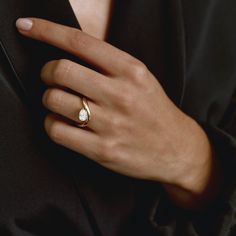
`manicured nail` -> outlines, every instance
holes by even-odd
[[[16,26],[19,30],[26,31],[32,30],[31,29],[33,25],[33,21],[27,18],[19,18],[16,22]]]

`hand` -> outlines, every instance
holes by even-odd
[[[98,40],[79,30],[50,22],[41,19],[31,18],[22,30],[21,21],[16,22],[20,33],[28,37],[53,45],[77,56],[98,69],[96,71],[64,59],[49,62],[42,68],[41,79],[50,87],[45,93],[42,100],[44,104],[52,113],[45,118],[45,128],[50,138],[57,143],[84,155],[105,167],[122,174],[137,178],[159,181],[164,184],[178,186],[182,188],[197,192],[203,192],[209,180],[213,161],[210,143],[204,132],[194,120],[185,114],[170,100],[157,80],[144,64],[139,60],[103,41]],[[92,116],[87,129],[79,128],[71,124],[68,120],[77,122],[77,115],[82,106],[80,97],[68,92],[68,88],[88,98]]]

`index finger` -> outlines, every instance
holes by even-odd
[[[101,40],[95,38],[85,33],[78,29],[62,25],[45,20],[36,18],[21,18],[17,20],[16,25],[20,33],[30,38],[47,43],[54,46],[64,50],[77,56],[86,62],[112,75],[123,73],[127,66],[128,61],[133,58],[129,54],[124,52],[108,43]]]

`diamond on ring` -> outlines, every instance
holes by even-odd
[[[87,110],[84,108],[82,108],[79,113],[79,116],[78,117],[81,122],[83,122],[87,121],[89,116]]]
[[[82,97],[82,106],[83,106],[80,110],[78,115],[77,118],[77,119],[81,122],[76,125],[79,127],[86,127],[88,124],[91,118],[91,115],[87,100],[85,97]]]

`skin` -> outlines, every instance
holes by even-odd
[[[211,144],[206,134],[196,121],[180,110],[168,97],[159,82],[143,63],[132,56],[105,42],[77,29],[57,24],[41,19],[29,18],[32,22],[32,27],[26,30],[21,28],[19,19],[16,24],[20,33],[27,37],[53,45],[79,57],[86,62],[98,69],[95,71],[65,59],[51,61],[44,65],[41,72],[41,78],[49,87],[42,99],[43,103],[51,112],[45,119],[45,129],[50,138],[56,143],[82,154],[101,165],[114,171],[131,177],[160,182],[173,202],[179,206],[190,209],[201,209],[216,195],[220,185],[221,177]],[[87,96],[92,116],[87,129],[77,127],[70,121],[77,122],[77,115],[82,106],[80,97],[68,92],[68,88]]]
[[[104,40],[106,39],[113,7],[113,1],[111,0],[85,0],[87,1],[81,0],[69,0],[70,3],[80,25],[83,31],[99,39]]]

